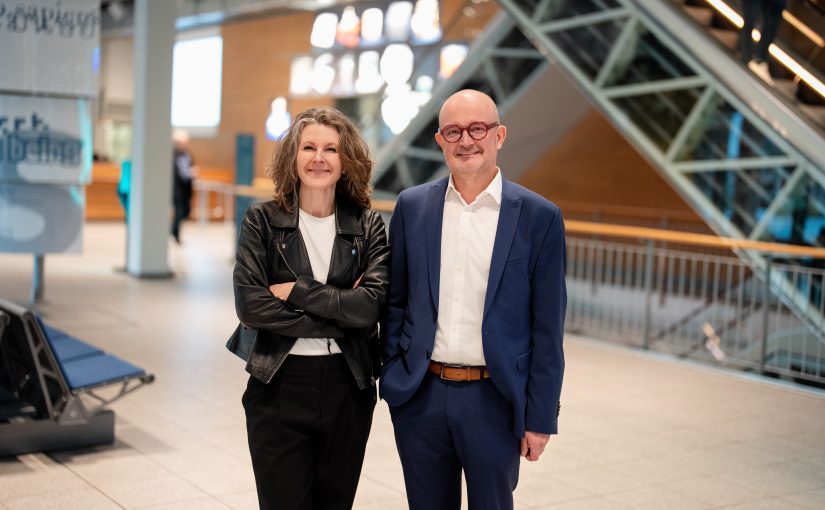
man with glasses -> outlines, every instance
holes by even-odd
[[[409,505],[412,510],[459,510],[461,499],[461,472],[465,475],[470,510],[511,509],[518,476],[520,455],[533,462],[541,456],[550,435],[556,433],[564,363],[562,341],[566,302],[564,226],[559,209],[547,200],[503,178],[495,161],[507,135],[492,98],[475,90],[463,90],[450,97],[441,108],[436,139],[451,173],[449,177],[406,190],[399,195],[390,226],[392,254],[388,316],[382,327],[384,349],[381,394],[390,406],[397,444],[402,463]]]

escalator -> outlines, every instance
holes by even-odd
[[[821,244],[825,227],[825,133],[807,114],[753,75],[717,38],[671,1],[605,0],[499,0],[502,6],[547,58],[555,60],[608,119],[634,145],[720,236],[799,244]],[[801,319],[820,344],[825,343],[825,315],[783,272],[769,272],[772,261],[762,254],[741,250],[736,253],[749,263],[760,279],[769,279],[771,291]]]

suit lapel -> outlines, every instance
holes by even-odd
[[[500,283],[514,237],[519,218],[523,200],[513,195],[509,182],[502,178],[502,199],[493,250],[485,299],[483,317],[487,315],[493,298]]]
[[[440,268],[442,225],[447,178],[438,181],[432,185],[427,196],[426,210],[426,248],[429,282],[429,286],[434,309],[438,311],[439,299]]]

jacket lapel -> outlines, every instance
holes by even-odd
[[[522,205],[522,199],[513,195],[510,183],[502,178],[502,199],[492,255],[484,306],[483,317],[486,317],[500,282],[512,244]]]
[[[347,286],[352,273],[351,269],[359,257],[355,245],[347,238],[363,235],[358,208],[345,200],[337,200],[336,205],[336,236],[334,241],[327,282],[341,286]],[[284,236],[275,238],[273,242],[281,244],[277,248],[286,263],[295,276],[305,275],[314,278],[313,272],[305,243],[299,229],[299,210],[297,198],[293,200],[292,208],[294,210],[290,213],[277,208],[270,222],[275,227],[284,231]]]
[[[298,228],[298,204],[297,197],[293,197],[292,206],[292,212],[288,212],[276,206],[270,219],[270,224],[284,234],[275,236],[271,242],[295,277],[302,275],[312,276],[311,264]]]
[[[367,254],[358,254],[358,247],[349,239],[364,235],[363,229],[359,220],[360,216],[358,209],[342,199],[337,199],[336,204],[336,236],[334,240],[327,279],[327,283],[343,288],[351,286],[353,274],[361,268],[353,267]],[[356,274],[355,278],[361,276]]]
[[[308,254],[301,234],[297,226],[294,230],[285,232],[281,244],[279,252],[290,269],[294,272],[296,277],[303,275],[314,277]],[[275,243],[279,242],[276,238]]]
[[[426,249],[430,292],[432,301],[434,305],[434,310],[438,311],[439,301],[440,267],[441,249],[442,226],[445,198],[446,186],[449,179],[445,178],[434,183],[429,190],[426,206]]]

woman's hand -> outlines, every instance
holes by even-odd
[[[274,284],[269,287],[270,291],[277,298],[286,301],[294,286],[296,282],[289,282],[285,283]]]

